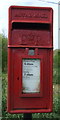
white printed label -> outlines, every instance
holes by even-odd
[[[22,81],[23,93],[39,93],[40,91],[40,60],[38,59],[23,59],[23,69],[22,73],[23,71],[22,77]]]

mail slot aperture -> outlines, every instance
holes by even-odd
[[[29,29],[36,30],[34,29],[39,30],[49,30],[50,28],[50,24],[48,23],[34,23],[30,22],[32,23],[28,22],[29,23],[25,22],[12,22],[12,29],[26,29],[31,30]]]

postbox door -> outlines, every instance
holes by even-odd
[[[51,49],[50,51],[45,49],[46,50],[42,49],[37,49],[37,55],[31,55],[27,54],[29,53],[29,49],[27,50],[28,52],[27,51],[26,53],[26,48],[22,49],[12,49],[11,57],[11,61],[13,62],[11,70],[11,74],[10,79],[12,83],[11,82],[11,87],[10,91],[12,96],[10,99],[11,103],[10,102],[12,108],[12,104],[13,105],[13,109],[25,110],[26,107],[26,110],[31,109],[36,109],[36,107],[39,109],[49,109],[49,107],[51,107],[50,103],[52,99],[50,92],[51,86],[50,79],[51,79],[50,77],[51,73],[51,69],[50,65],[52,64],[51,61],[50,56],[51,58]],[[31,69],[29,65],[24,65],[24,63],[27,64],[27,63],[29,64],[33,64],[33,59],[35,63],[36,64],[31,66],[36,67],[32,69],[34,70],[34,69],[36,70],[31,72],[30,69]],[[24,77],[26,78],[24,80],[23,77],[24,69],[26,73],[31,74],[29,73],[33,74],[33,77],[28,75]],[[36,78],[36,74],[38,74],[39,79],[35,79],[35,82],[34,79],[34,75]],[[25,92],[23,86],[23,85],[23,81],[25,85]],[[35,73],[35,71],[40,71],[37,73]],[[36,68],[39,63],[39,65],[37,69]],[[36,88],[34,91],[34,87]],[[37,64],[36,62],[37,59]],[[34,51],[36,51],[35,49]],[[29,61],[30,59],[30,63]],[[31,79],[32,77],[32,81]],[[26,89],[27,87],[27,91]]]

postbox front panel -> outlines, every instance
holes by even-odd
[[[9,10],[10,15],[9,28],[9,33],[8,52],[8,112],[13,113],[27,113],[46,112],[51,112],[52,110],[52,52],[53,54],[52,49],[52,9],[50,8],[43,8],[27,7],[23,7],[11,6]],[[40,11],[41,15],[39,13],[37,19],[37,11]],[[42,16],[43,12],[44,14],[44,10],[46,13],[42,19]],[[30,16],[33,18],[26,17],[29,15],[28,13],[30,13]],[[35,19],[33,15],[32,13],[33,13],[35,13]],[[23,11],[25,10],[27,12],[27,14]],[[23,16],[24,14],[24,18],[23,20]],[[33,12],[31,13],[31,10]],[[18,15],[18,13],[19,14],[19,18]],[[22,18],[21,16],[22,14]],[[18,20],[17,18],[18,17]]]

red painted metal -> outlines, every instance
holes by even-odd
[[[7,111],[10,113],[36,113],[47,112],[51,112],[52,110],[52,97],[53,91],[52,87],[53,69],[53,12],[52,8],[44,7],[31,7],[15,6],[11,6],[9,9],[9,24],[8,43],[8,96]],[[40,92],[38,93],[22,93],[22,59],[25,59],[23,58],[38,59],[41,61],[40,64],[40,85],[39,83],[40,88]],[[28,54],[30,49],[34,49],[34,55],[30,55]]]

